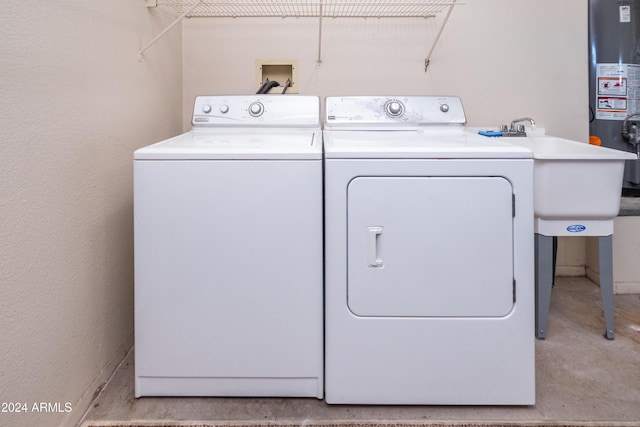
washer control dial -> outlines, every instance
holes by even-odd
[[[210,104],[204,104],[202,108],[203,112],[206,114],[210,113],[212,110],[212,108]]]
[[[389,100],[385,105],[385,110],[388,115],[392,117],[397,117],[401,116],[404,112],[404,106],[401,102],[394,100]]]
[[[448,104],[441,104],[440,106],[440,110],[445,113],[449,111],[449,107],[450,108]]]
[[[258,117],[262,115],[264,112],[264,107],[262,103],[258,102],[253,102],[249,107],[249,114],[254,117]]]
[[[225,104],[224,104],[220,106],[220,111],[223,115],[224,114],[228,113],[229,109],[229,106]]]

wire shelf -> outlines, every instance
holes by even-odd
[[[157,0],[157,5],[168,6],[181,13],[188,13],[187,16],[200,17],[322,17],[330,18],[345,17],[381,18],[386,17],[419,17],[424,18],[433,17],[439,13],[445,11],[457,2],[453,1],[433,0],[391,1],[387,0],[371,1],[355,0],[347,1],[325,0],[241,0],[237,1],[205,0]]]
[[[355,18],[432,18],[442,11],[446,14],[425,61],[425,73],[429,66],[431,57],[454,6],[460,4],[455,0],[409,0],[403,1],[381,0],[352,0],[348,1],[330,0],[239,0],[235,1],[223,0],[146,0],[147,7],[167,6],[172,8],[180,14],[178,18],[142,48],[138,51],[138,59],[142,61],[144,52],[148,49],[173,27],[186,17],[227,17],[231,18],[248,17],[309,17],[318,19],[318,64],[322,63],[322,21],[326,18],[350,17]]]

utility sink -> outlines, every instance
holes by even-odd
[[[625,160],[637,159],[635,154],[580,142],[549,136],[532,136],[530,137],[501,137],[501,141],[530,149],[534,155],[534,200],[535,232],[546,236],[577,235],[603,236],[613,234],[613,220],[618,214],[619,210]]]

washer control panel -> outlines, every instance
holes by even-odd
[[[256,95],[254,96],[197,96],[195,100],[192,118],[192,124],[194,128],[219,126],[242,127],[281,127],[320,126],[320,101],[318,97],[314,96],[288,95],[284,96],[272,95]]]
[[[464,125],[466,121],[461,99],[454,96],[421,96],[375,97],[356,96],[352,97],[326,97],[325,121],[326,127],[349,127],[386,126],[392,128],[396,126],[454,125]]]

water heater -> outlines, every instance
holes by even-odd
[[[640,137],[634,135],[640,135],[640,0],[589,0],[589,58],[590,70],[589,87],[590,109],[590,135],[599,137],[603,146],[638,153]],[[623,194],[640,196],[640,160],[626,161],[623,182]],[[627,127],[626,138],[623,134],[623,124]]]

